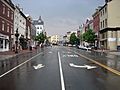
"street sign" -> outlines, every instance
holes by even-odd
[[[98,68],[95,66],[86,65],[82,66],[79,66],[72,63],[68,64],[72,67],[82,68],[91,69]]]
[[[44,67],[45,67],[45,65],[39,64],[37,66],[33,66],[35,70],[36,68],[36,70]]]

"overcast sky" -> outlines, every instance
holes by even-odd
[[[38,19],[39,16],[42,16],[43,20],[45,23],[45,29],[49,36],[50,35],[58,34],[61,35],[65,35],[67,31],[73,31],[77,30],[78,26],[85,22],[86,18],[92,17],[91,16],[94,12],[97,7],[102,5],[104,4],[104,0],[12,0],[14,4],[20,4],[20,5],[23,9],[25,14],[30,14],[33,18],[34,19]]]

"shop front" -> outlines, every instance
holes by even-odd
[[[9,51],[9,36],[1,34],[0,35],[0,52]]]

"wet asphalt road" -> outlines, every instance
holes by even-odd
[[[110,57],[112,59],[110,60],[115,60],[118,62],[119,62],[119,58],[106,55],[100,56],[102,55],[97,54],[93,55],[94,52],[88,52],[79,50],[74,48],[63,47],[54,46],[54,47],[50,48],[52,47],[45,48],[35,57],[24,64],[17,68],[16,69],[0,78],[0,90],[120,90],[120,85],[119,87],[120,80],[120,76],[113,73],[89,61],[84,58],[77,55],[76,53],[72,52],[73,51],[83,54],[91,58],[95,59],[95,58],[99,59],[101,63],[105,63],[102,61],[108,60],[105,62],[109,63],[107,65],[111,67],[116,68],[116,66],[119,71],[119,65],[115,66],[117,64],[112,64],[113,61],[109,62]],[[85,64],[93,66],[94,66],[98,67],[90,70],[89,70],[85,68],[74,67],[70,66],[70,63],[72,63],[79,66],[84,66]],[[61,83],[61,76],[62,78],[60,71],[60,62],[61,62],[62,69],[63,73],[62,72],[63,77],[63,81]],[[38,64],[43,64],[41,65],[45,66],[37,69],[34,69],[33,65],[34,66],[40,65]],[[6,72],[1,72],[1,76],[4,73]],[[20,58],[21,61],[24,58]],[[6,68],[2,68],[0,69],[4,69]],[[64,86],[61,85],[65,84],[64,85]],[[59,52],[59,56],[58,54]]]

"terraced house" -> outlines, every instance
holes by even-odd
[[[14,22],[14,6],[12,2],[10,1],[12,0],[0,0],[0,52],[7,51],[9,51],[12,46],[13,39],[12,41],[11,36],[13,34]]]
[[[120,0],[106,0],[106,4],[99,10],[100,21],[99,25],[100,23],[100,32],[99,30],[100,34],[100,44],[104,46],[105,49],[113,50],[117,50],[120,46],[120,16],[119,12],[120,4]]]

